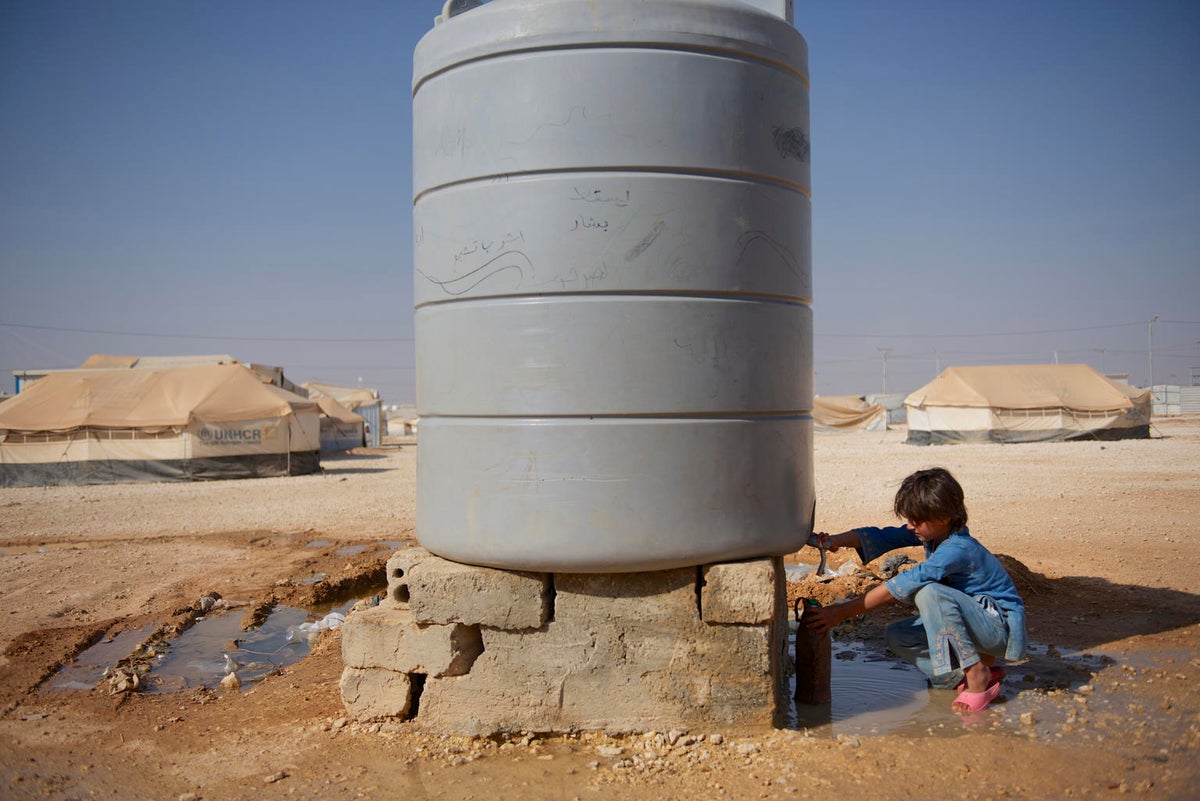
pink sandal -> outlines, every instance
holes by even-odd
[[[999,695],[1001,688],[998,681],[989,685],[985,691],[976,693],[963,690],[954,700],[953,704],[961,704],[967,708],[966,710],[956,710],[954,711],[975,713],[983,711]]]
[[[1006,671],[1000,667],[993,666],[990,669],[989,687],[1003,680],[1006,676]],[[955,689],[959,691],[965,690],[966,686],[965,680],[957,685]]]

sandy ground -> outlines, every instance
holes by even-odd
[[[323,475],[209,483],[0,490],[0,796],[7,798],[257,799],[262,798],[567,799],[784,798],[808,795],[880,799],[1114,797],[1195,798],[1200,777],[1200,599],[1194,591],[1200,569],[1193,526],[1200,510],[1200,420],[1157,420],[1151,441],[918,448],[903,445],[903,431],[817,436],[818,527],[830,531],[891,522],[890,501],[898,481],[911,470],[940,463],[956,473],[966,489],[973,533],[1008,562],[1030,608],[1030,658],[1009,668],[1003,703],[967,723],[946,712],[950,697],[934,692],[911,719],[875,734],[815,723],[768,731],[663,732],[637,738],[590,735],[472,740],[423,734],[411,724],[360,726],[344,720],[337,688],[341,665],[338,633],[326,633],[309,657],[238,693],[197,690],[109,695],[106,690],[49,691],[42,687],[64,662],[101,638],[146,627],[185,628],[198,613],[191,608],[204,593],[255,603],[299,604],[382,587],[381,561],[413,532],[415,441],[326,461]],[[854,642],[876,648],[889,612],[844,625],[835,633],[835,652]],[[869,573],[822,585],[790,584],[791,595],[833,596],[871,586]],[[806,548],[788,561],[814,562]]]

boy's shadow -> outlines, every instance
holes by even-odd
[[[1114,583],[1100,577],[1074,576],[1050,578],[1031,571],[1018,561],[1005,555],[998,555],[1012,578],[1026,605],[1028,640],[1080,651],[1099,649],[1130,637],[1151,635],[1185,629],[1200,623],[1200,595],[1168,588]]]

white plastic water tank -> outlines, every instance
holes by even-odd
[[[786,17],[762,9],[762,0],[497,0],[441,18],[416,48],[414,77],[414,260],[418,409],[420,420],[416,536],[428,550],[453,560],[508,569],[568,572],[631,572],[787,553],[801,547],[813,524],[809,128],[806,43]]]

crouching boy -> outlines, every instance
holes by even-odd
[[[995,665],[997,658],[1012,660],[1022,658],[1026,642],[1024,604],[1011,579],[996,557],[969,534],[963,488],[945,468],[930,468],[906,476],[895,496],[894,513],[908,525],[893,527],[862,527],[834,535],[815,533],[809,544],[823,545],[833,552],[847,546],[855,548],[864,564],[894,549],[922,545],[926,560],[855,599],[805,612],[808,627],[825,632],[844,620],[897,600],[915,606],[919,615],[889,624],[885,633],[888,648],[920,669],[935,688],[960,690],[952,705],[957,712],[977,712],[986,708],[999,694],[1004,671]]]

